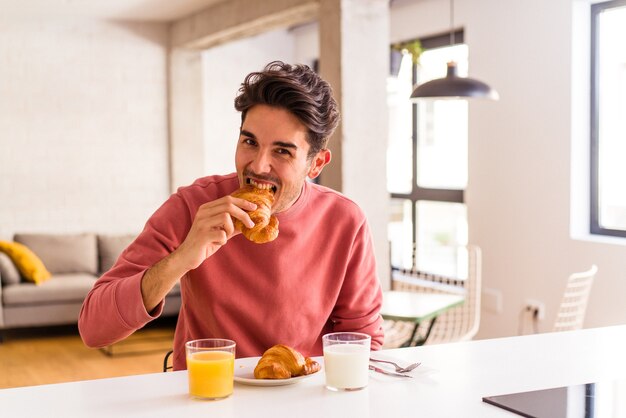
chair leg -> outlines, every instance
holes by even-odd
[[[171,350],[167,352],[164,358],[163,365],[163,372],[167,372],[168,370],[173,368],[173,366],[168,366],[168,361],[169,357],[173,354],[173,350]]]

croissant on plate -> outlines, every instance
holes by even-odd
[[[239,219],[233,218],[234,225],[236,229],[240,230],[247,239],[256,243],[264,243],[272,241],[278,236],[278,219],[271,214],[271,208],[274,202],[274,197],[272,189],[260,189],[251,185],[247,185],[230,194],[232,196],[244,199],[256,204],[257,206],[256,210],[248,212],[251,219],[256,225],[252,228],[246,227]]]
[[[287,346],[280,344],[272,347],[266,350],[254,369],[254,375],[256,379],[283,379],[316,373],[322,368],[318,363],[310,358],[306,358],[299,352]]]

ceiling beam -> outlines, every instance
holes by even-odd
[[[192,15],[173,22],[171,28],[171,48],[207,49],[223,43],[259,34],[270,30],[287,27],[316,20],[319,12],[319,0],[229,0],[218,3]]]

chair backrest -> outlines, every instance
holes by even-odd
[[[481,301],[481,249],[476,246],[467,246],[468,263],[467,278],[463,279],[452,278],[413,270],[403,270],[395,271],[392,275],[392,289],[397,290],[442,293],[461,293],[465,295],[465,302],[461,305],[447,311],[438,317],[425,344],[432,344],[471,340],[478,331],[480,323]]]
[[[584,272],[574,273],[569,276],[565,290],[555,321],[553,331],[559,331],[576,330],[582,328],[589,296],[594,279],[598,269],[596,265],[592,265],[590,269]]]

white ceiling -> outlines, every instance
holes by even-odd
[[[7,17],[16,17],[41,16],[55,18],[78,17],[83,18],[152,21],[171,21],[189,15],[206,7],[227,0],[0,0],[0,16]]]

